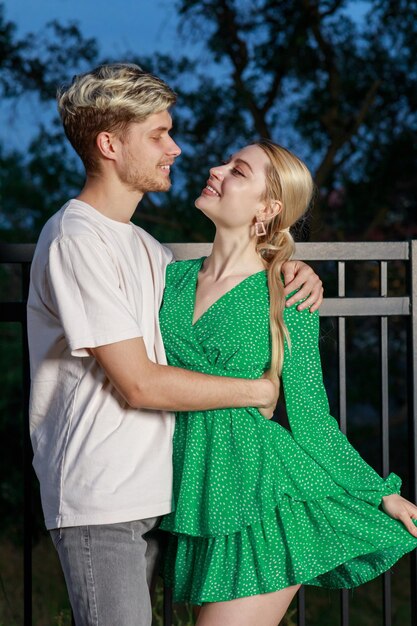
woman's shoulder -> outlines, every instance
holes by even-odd
[[[190,259],[178,261],[174,261],[167,266],[166,275],[166,281],[167,285],[170,284],[175,283],[182,279],[186,275],[197,266],[200,267],[202,263],[202,257],[197,259]]]
[[[297,307],[299,306],[300,302],[298,302],[289,307],[285,306],[283,314],[284,322],[289,332],[290,336],[295,335],[306,335],[316,333],[319,325],[319,311],[310,312],[309,307],[300,311]],[[292,295],[294,294],[290,294],[287,299]]]

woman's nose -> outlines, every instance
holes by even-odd
[[[210,168],[209,173],[210,171],[210,177],[212,177],[221,181],[224,177],[224,173],[223,172],[219,166],[215,166],[217,167]]]

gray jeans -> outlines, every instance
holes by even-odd
[[[69,527],[50,530],[51,536],[60,559],[75,620],[76,626],[150,626],[152,619],[149,587],[150,587],[158,554],[157,541],[152,537],[152,533],[144,537],[158,523],[158,517],[149,519],[113,524]]]

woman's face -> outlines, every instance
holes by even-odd
[[[266,181],[265,174],[269,159],[260,147],[253,145],[249,145],[233,155],[227,163],[210,169],[210,176],[205,187],[195,202],[195,206],[204,213],[218,226],[222,226],[231,229],[247,228],[253,224],[255,216],[265,208],[265,203],[261,199],[264,193]]]

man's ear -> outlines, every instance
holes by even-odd
[[[97,135],[96,140],[96,145],[101,155],[106,158],[111,160],[115,160],[116,156],[117,142],[119,141],[114,135],[114,134],[106,131],[102,131]]]

